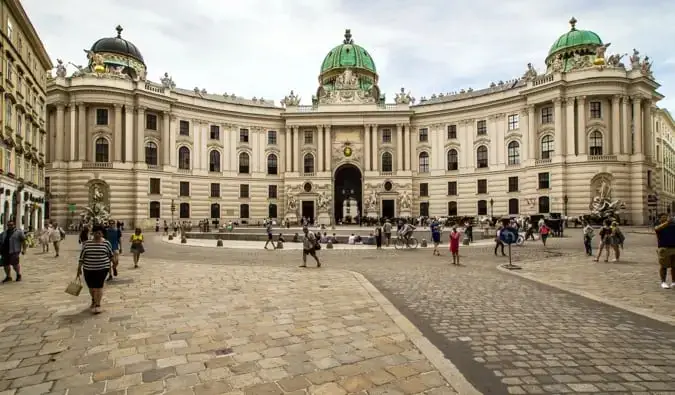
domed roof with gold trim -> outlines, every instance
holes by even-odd
[[[111,53],[131,57],[144,64],[144,59],[139,49],[131,42],[122,38],[121,33],[123,29],[119,24],[116,28],[117,33],[116,37],[112,37],[102,38],[96,41],[91,47],[91,51],[95,53]]]
[[[336,46],[327,54],[322,63],[320,73],[324,73],[336,68],[343,69],[343,68],[364,69],[376,74],[376,68],[375,63],[368,51],[353,42],[352,35],[350,29],[346,29],[343,44]]]

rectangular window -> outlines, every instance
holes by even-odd
[[[382,143],[388,144],[392,142],[392,133],[391,129],[382,129]]]
[[[209,136],[211,140],[220,140],[220,129],[219,125],[210,125],[210,132]]]
[[[429,184],[427,183],[420,183],[420,191],[419,193],[421,197],[428,197],[429,195]]]
[[[6,61],[7,68],[6,75],[7,73],[6,79],[10,81],[10,83],[13,83],[13,75],[14,69],[13,60],[9,57],[7,57],[7,63]]]
[[[550,107],[543,107],[541,110],[541,124],[548,124],[553,123],[553,107],[549,106]]]
[[[543,172],[538,174],[538,189],[549,189],[550,187],[550,174],[547,172]]]
[[[184,197],[189,197],[190,195],[190,183],[185,181],[181,181],[179,184],[179,196]]]
[[[249,185],[247,184],[240,184],[239,198],[249,198]]]
[[[277,185],[268,185],[268,199],[277,199],[278,194],[278,190]]]
[[[516,176],[512,176],[508,178],[508,192],[517,192],[519,189],[519,178]]]
[[[211,183],[210,186],[210,197],[215,198],[219,198],[220,196],[220,184],[218,183]]]
[[[304,143],[305,145],[309,145],[313,144],[313,131],[304,131]]]
[[[180,120],[179,125],[179,134],[183,136],[189,136],[190,134],[190,125],[189,121],[184,120]]]
[[[13,25],[12,23],[8,18],[7,23],[7,35],[10,40],[13,40]]]
[[[277,145],[277,131],[271,130],[270,129],[267,133],[267,144],[270,145]]]
[[[157,115],[149,113],[147,113],[146,116],[146,129],[156,131],[157,129]]]
[[[419,142],[427,142],[429,141],[429,137],[428,130],[427,128],[422,128],[418,130],[419,134]]]
[[[98,108],[100,109],[96,109],[96,125],[108,125],[108,109],[104,109]]]
[[[452,124],[447,126],[447,139],[457,139],[457,126],[456,124]]]
[[[447,194],[450,196],[456,196],[457,194],[457,183],[456,181],[452,181],[447,183]]]
[[[478,121],[477,122],[476,128],[477,130],[477,135],[483,135],[487,134],[487,121],[485,120],[480,120]]]
[[[477,193],[480,194],[486,194],[487,192],[487,179],[480,179],[478,180],[477,181]]]
[[[239,140],[240,143],[249,143],[249,130],[247,129],[240,129],[240,133]]]
[[[157,195],[161,194],[161,179],[159,178],[150,178],[149,187],[149,193],[153,195]]]
[[[11,100],[6,99],[5,102],[6,111],[5,118],[6,124],[11,125],[12,118],[13,112],[13,104]]]
[[[519,115],[517,114],[508,115],[507,121],[508,123],[508,130],[515,130],[519,129]]]
[[[601,102],[597,101],[591,101],[590,104],[590,118],[595,119],[601,119],[602,117],[602,106]]]

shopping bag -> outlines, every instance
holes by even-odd
[[[67,293],[73,296],[79,296],[83,288],[81,277],[78,275],[75,280],[71,281],[67,287],[65,291]]]

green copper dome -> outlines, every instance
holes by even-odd
[[[376,73],[375,63],[369,53],[363,48],[353,43],[351,32],[349,28],[345,32],[343,44],[337,46],[330,51],[323,60],[320,73],[322,74],[337,68],[346,68],[363,69],[368,70],[374,74]]]
[[[591,31],[581,30],[577,30],[576,27],[577,20],[573,17],[570,21],[571,28],[570,31],[564,34],[557,39],[551,47],[549,51],[549,55],[575,47],[584,46],[599,46],[603,45],[601,38],[595,33]]]

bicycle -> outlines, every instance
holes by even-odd
[[[405,249],[403,248],[416,249],[418,246],[418,240],[411,236],[407,241],[403,237],[399,235],[396,240],[396,241],[394,245],[395,249]]]

